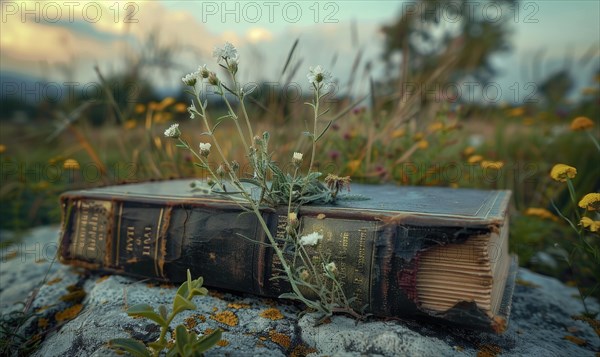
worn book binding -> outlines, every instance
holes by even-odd
[[[508,234],[507,207],[511,192],[425,187],[376,186],[353,184],[351,193],[369,199],[339,199],[335,204],[302,206],[299,213],[301,235],[319,231],[324,236],[318,248],[338,266],[338,275],[347,297],[354,297],[353,307],[375,315],[388,317],[425,316],[439,317],[457,324],[501,332],[506,328],[517,266],[516,260],[508,254]],[[195,193],[190,189],[191,179],[114,186],[67,192],[62,195],[63,220],[59,259],[67,264],[171,282],[184,281],[188,267],[193,276],[204,276],[206,286],[273,297],[290,290],[283,279],[271,279],[279,273],[279,263],[268,244],[268,239],[253,214],[243,214],[237,203],[222,195]],[[263,215],[275,237],[284,238],[288,207],[276,209],[263,209]]]

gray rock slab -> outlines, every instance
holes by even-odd
[[[211,295],[194,298],[199,310],[185,312],[177,317],[173,324],[186,323],[199,334],[218,327],[224,331],[222,344],[207,352],[207,356],[284,356],[297,352],[319,356],[467,356],[490,347],[507,356],[537,355],[550,356],[593,356],[600,348],[600,340],[588,325],[570,317],[582,311],[582,304],[575,296],[576,290],[554,279],[520,268],[519,277],[521,283],[516,286],[509,330],[501,336],[429,322],[373,319],[361,323],[344,316],[335,316],[327,323],[315,327],[316,316],[312,314],[301,315],[298,306],[248,295],[211,291]],[[24,300],[30,304],[29,309],[36,313],[18,329],[23,335],[40,333],[44,338],[34,356],[118,356],[106,343],[112,338],[132,337],[149,343],[158,337],[159,327],[148,320],[131,318],[125,312],[128,307],[140,303],[171,305],[176,286],[159,285],[115,275],[109,276],[52,263],[58,240],[58,227],[42,227],[30,231],[18,244],[3,249],[0,256],[0,308],[3,315],[22,308]],[[279,320],[262,317],[261,313],[274,307],[283,315]],[[565,339],[565,335],[572,335],[588,342],[583,347]],[[217,321],[223,312],[236,317],[224,323]],[[591,309],[600,309],[596,301],[588,301]]]

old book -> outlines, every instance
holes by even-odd
[[[319,246],[327,257],[337,265],[339,278],[348,297],[354,297],[353,307],[375,315],[389,317],[430,316],[444,319],[456,324],[502,332],[507,324],[517,265],[508,252],[508,228],[507,207],[511,192],[424,187],[377,186],[353,184],[351,194],[369,198],[360,200],[340,198],[334,205],[304,205],[299,212],[301,235],[319,231],[324,237]],[[88,268],[173,282],[184,281],[188,267],[194,276],[204,276],[205,286],[274,297],[290,290],[283,280],[271,278],[277,274],[279,263],[270,247],[245,239],[241,235],[267,244],[268,239],[253,214],[243,214],[237,203],[222,195],[195,193],[190,189],[191,179],[113,186],[68,192],[62,195],[63,223],[59,254],[62,262]],[[275,237],[282,238],[287,220],[287,206],[279,209],[264,209],[263,215]]]

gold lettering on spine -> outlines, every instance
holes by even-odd
[[[117,241],[115,249],[116,253],[115,261],[114,262],[114,266],[119,266],[120,245],[121,235],[121,228],[122,216],[123,208],[123,204],[122,201],[119,205],[118,219],[117,234]]]
[[[135,227],[131,226],[128,226],[126,230],[126,251],[129,252],[133,252],[134,248],[135,236]]]
[[[155,248],[154,261],[156,277],[160,277],[159,270],[159,263],[158,259],[159,243],[158,245],[160,238],[161,226],[164,212],[164,208],[161,208],[158,220],[156,232],[155,243]]]

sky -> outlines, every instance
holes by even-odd
[[[123,70],[125,57],[135,55],[152,30],[158,30],[160,43],[176,47],[175,68],[171,71],[150,71],[145,74],[163,88],[179,88],[181,77],[205,63],[216,66],[211,56],[213,48],[229,41],[239,49],[241,57],[240,79],[247,81],[267,80],[277,82],[289,51],[295,40],[299,39],[294,61],[301,61],[301,73],[294,79],[303,86],[309,85],[304,76],[309,66],[322,65],[332,72],[342,88],[354,78],[357,93],[367,91],[368,81],[363,70],[352,74],[352,65],[358,53],[362,53],[361,64],[372,62],[370,74],[376,77],[387,76],[381,59],[383,36],[380,31],[381,26],[390,23],[404,11],[410,11],[411,2],[354,0],[324,1],[193,1],[1,1],[0,70],[32,76],[58,82],[78,82],[82,86],[98,80],[93,68],[96,64],[105,75]],[[573,68],[580,88],[592,85],[592,73],[600,67],[600,0],[557,1],[521,1],[516,14],[511,19],[513,52],[493,58],[500,75],[495,80],[502,93],[502,100],[509,101],[514,97],[518,101],[533,90],[529,83],[541,79],[563,67],[569,55],[576,61],[567,65]],[[485,13],[491,18],[510,15],[494,12],[495,8],[483,8],[484,1],[472,0],[473,11]],[[352,33],[353,23],[356,28],[356,37]],[[581,60],[588,53],[589,61]]]

